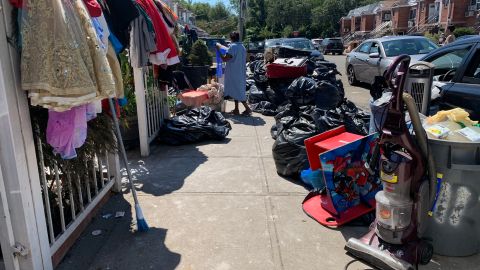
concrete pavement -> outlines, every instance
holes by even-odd
[[[174,147],[159,145],[154,146],[149,158],[141,158],[136,151],[130,152],[129,156],[137,183],[140,201],[147,221],[152,229],[146,233],[134,233],[133,203],[130,192],[126,185],[123,193],[113,197],[86,230],[58,268],[63,270],[146,269],[254,270],[331,270],[342,269],[352,259],[342,250],[348,237],[359,237],[367,231],[367,227],[346,226],[339,229],[330,229],[323,227],[303,213],[301,203],[308,192],[302,185],[277,176],[271,152],[273,141],[270,136],[270,128],[274,118],[254,114],[253,117],[229,117],[233,130],[226,141]],[[428,266],[419,269],[479,269],[480,255],[466,258],[448,258],[435,256],[434,261]],[[359,100],[368,94],[368,90],[352,88],[346,92]],[[126,217],[117,219],[113,218],[105,219],[101,215],[117,211],[126,211]],[[356,261],[348,270],[372,269]],[[103,234],[92,236],[92,231],[101,229]],[[334,56],[339,61],[341,56]]]
[[[369,99],[370,101],[369,85],[365,84],[361,84],[360,86],[349,86],[348,82],[345,65],[346,57],[345,55],[325,55],[325,59],[336,64],[338,71],[342,74],[341,78],[344,86],[345,92],[346,97],[353,102],[359,107],[365,110],[369,111]]]

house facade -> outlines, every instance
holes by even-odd
[[[458,27],[471,27],[480,32],[480,25],[477,16],[479,14],[480,0],[388,0],[365,6],[350,11],[340,22],[341,27],[340,32],[343,38],[359,38],[373,36],[379,36],[387,34],[399,35],[437,31],[451,25]],[[354,24],[358,20],[359,26],[354,28]],[[374,17],[373,24],[371,18]]]

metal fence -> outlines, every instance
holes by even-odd
[[[155,78],[152,66],[143,68],[134,68],[134,78],[136,99],[139,131],[141,154],[143,156],[149,156],[149,144],[157,137],[164,122],[170,115],[168,105],[168,95],[165,86],[161,86]]]
[[[77,170],[72,169],[72,161],[65,160],[63,161],[53,160],[44,154],[44,147],[40,136],[35,136],[36,143],[38,163],[41,185],[49,239],[52,255],[56,253],[59,249],[78,227],[88,216],[111,189],[115,183],[116,174],[118,174],[117,159],[115,154],[104,152],[98,152],[92,158],[80,161],[76,161],[77,166],[83,163],[84,168]]]
[[[156,137],[159,133],[160,129],[168,115],[169,110],[168,109],[167,94],[166,89],[160,89],[160,87],[157,80],[154,79],[153,73],[153,69],[150,67],[143,69],[144,74],[145,96],[147,118],[148,138],[148,142],[151,143]]]

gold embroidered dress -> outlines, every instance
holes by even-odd
[[[82,0],[27,0],[25,4],[22,15],[21,31],[22,35],[21,75],[22,88],[28,91],[32,105],[38,105],[58,111],[64,111],[70,108],[115,95],[116,85],[109,62],[97,39],[95,30]]]

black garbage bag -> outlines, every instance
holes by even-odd
[[[206,106],[202,106],[201,108],[192,109],[181,115],[176,116],[169,120],[165,120],[165,124],[160,133],[159,141],[166,144],[175,145],[179,145],[199,142],[207,140],[224,140],[231,129],[230,123],[224,118],[222,114]]]
[[[259,103],[253,104],[249,107],[255,112],[260,113],[266,116],[274,116],[278,113],[276,113],[277,107],[276,105],[270,102],[266,101],[260,101]]]
[[[264,92],[259,90],[255,84],[250,86],[248,96],[248,102],[251,104],[259,103],[259,102],[268,100]]]
[[[316,108],[314,117],[315,125],[319,133],[323,133],[324,132],[335,128],[338,127],[343,124],[343,119],[342,115],[334,110],[329,110],[329,111],[317,109]]]
[[[255,56],[255,60],[263,61],[264,59],[264,54],[262,53],[256,53]]]
[[[306,106],[298,107],[291,104],[286,104],[288,105],[278,107],[276,116],[275,114],[275,119],[276,123],[272,126],[271,131],[272,138],[276,139],[279,133],[288,128],[293,124],[297,122],[300,118],[309,119],[309,123],[310,122],[314,124],[315,120],[314,114],[315,108],[314,106]]]
[[[315,80],[311,78],[305,77],[301,77],[294,80],[289,87],[285,90],[285,97],[293,104],[298,106],[309,105],[313,105],[315,102],[315,98],[317,88],[317,84]]]
[[[369,132],[369,128],[368,123],[364,122],[364,120],[359,116],[355,114],[347,114],[344,119],[345,125],[347,132],[354,133],[360,135],[367,135]]]
[[[264,86],[268,84],[268,79],[266,75],[266,69],[265,65],[263,61],[257,61],[257,64],[255,65],[253,73],[254,73],[253,78],[257,84],[257,85],[261,85]]]
[[[334,109],[342,102],[343,98],[343,93],[337,85],[326,80],[322,80],[317,84],[317,88],[315,94],[315,105],[320,109],[325,110],[329,110]]]
[[[275,97],[276,98],[270,101],[274,103],[279,106],[289,103],[288,102],[288,101],[286,97],[285,98],[285,93],[288,88],[294,80],[295,79],[269,79],[269,89],[271,89],[266,91],[273,91]]]
[[[304,145],[304,140],[317,134],[314,124],[308,122],[304,119],[302,120],[296,121],[288,128],[279,133],[277,138],[272,148],[272,152],[276,167],[277,173],[280,175],[288,177],[299,177],[301,171],[308,168],[308,159],[305,146]]]

